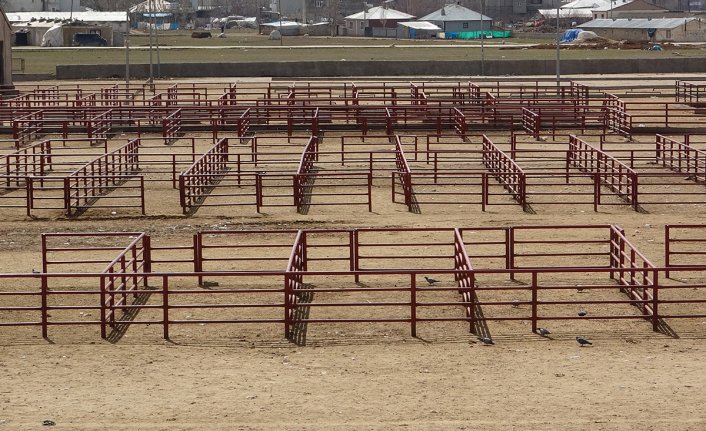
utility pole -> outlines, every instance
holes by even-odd
[[[481,76],[485,76],[484,69],[484,41],[485,37],[484,32],[484,20],[485,4],[485,0],[481,0],[481,29],[480,33],[481,43]]]
[[[127,27],[125,35],[125,49],[126,69],[125,73],[126,87],[126,91],[130,92],[129,91],[130,83],[130,66],[129,49],[130,45],[129,41],[130,31],[130,10],[129,5],[126,12],[126,25]]]
[[[148,14],[149,20],[148,18],[149,34],[149,79],[152,89],[153,87],[153,82],[154,78],[153,69],[153,33],[151,17],[153,12],[152,9],[152,0],[148,0]]]
[[[557,0],[556,21],[556,77],[557,93],[557,97],[559,97],[560,91],[561,82],[560,61],[560,42],[561,38],[559,21],[560,17],[560,12],[561,0]]]

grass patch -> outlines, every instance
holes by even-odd
[[[376,60],[398,61],[411,60],[426,60],[430,61],[453,60],[480,61],[479,42],[435,40],[413,41],[408,40],[316,37],[284,37],[283,48],[279,48],[279,41],[269,41],[266,36],[258,35],[253,32],[233,32],[225,39],[191,39],[190,32],[178,31],[160,34],[160,63],[221,63],[265,61]],[[57,64],[125,64],[125,53],[124,49],[102,49],[84,48],[62,49],[32,49],[13,50],[13,57],[25,59],[25,73],[43,73],[53,74]],[[641,59],[672,58],[676,56],[695,57],[706,57],[706,47],[679,47],[659,52],[634,49],[562,49],[561,59]],[[500,60],[555,59],[555,49],[516,48],[517,43],[530,43],[532,39],[505,39],[505,44],[498,46],[499,40],[487,41],[494,46],[485,48],[484,55],[487,60]],[[149,51],[144,49],[135,49],[130,51],[131,64],[149,64]],[[131,36],[131,47],[149,46],[147,35]]]

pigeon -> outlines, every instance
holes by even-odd
[[[583,317],[587,315],[589,313],[585,310],[582,309],[578,311],[578,316]]]
[[[547,329],[545,328],[539,328],[538,330],[538,334],[543,337],[547,337],[547,336],[552,333]]]
[[[40,274],[41,272],[33,268],[32,271],[33,274]]]
[[[581,347],[585,346],[586,345],[592,345],[592,343],[588,340],[585,338],[581,336],[577,336],[576,339],[576,340]]]
[[[485,345],[494,345],[494,343],[491,337],[486,336],[478,339]]]
[[[439,280],[434,279],[430,277],[424,276],[424,278],[427,282],[430,285],[434,285],[434,284],[439,282]]]
[[[512,308],[519,308],[520,306],[520,301],[516,299],[515,299],[513,300],[512,301]]]

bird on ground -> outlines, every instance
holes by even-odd
[[[32,271],[32,273],[36,274],[40,274],[41,272],[33,268]]]
[[[512,301],[512,308],[519,308],[520,306],[520,300],[516,299],[515,299],[513,300]]]
[[[589,313],[585,310],[582,309],[578,311],[578,316],[583,317],[587,315]]]
[[[491,337],[486,336],[478,339],[485,345],[494,345],[494,343]]]
[[[585,346],[586,345],[592,345],[592,343],[588,340],[585,338],[581,336],[577,336],[576,339],[576,340],[581,347]]]
[[[547,329],[545,328],[539,328],[538,330],[538,334],[543,337],[546,337],[552,333]]]
[[[427,282],[430,285],[434,285],[434,284],[439,282],[440,281],[433,278],[426,276],[424,276],[424,278]]]

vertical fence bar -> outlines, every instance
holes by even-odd
[[[169,284],[167,275],[162,275],[162,308],[163,314],[162,318],[163,330],[163,337],[166,341],[170,339],[169,330]]]
[[[410,306],[411,332],[411,336],[416,338],[417,334],[417,295],[416,276],[414,273],[410,275],[411,282],[410,289]]]
[[[538,327],[538,315],[537,311],[538,305],[538,290],[537,275],[537,271],[532,271],[532,282],[531,286],[532,292],[532,315],[531,319],[532,327],[532,332],[536,334]]]

